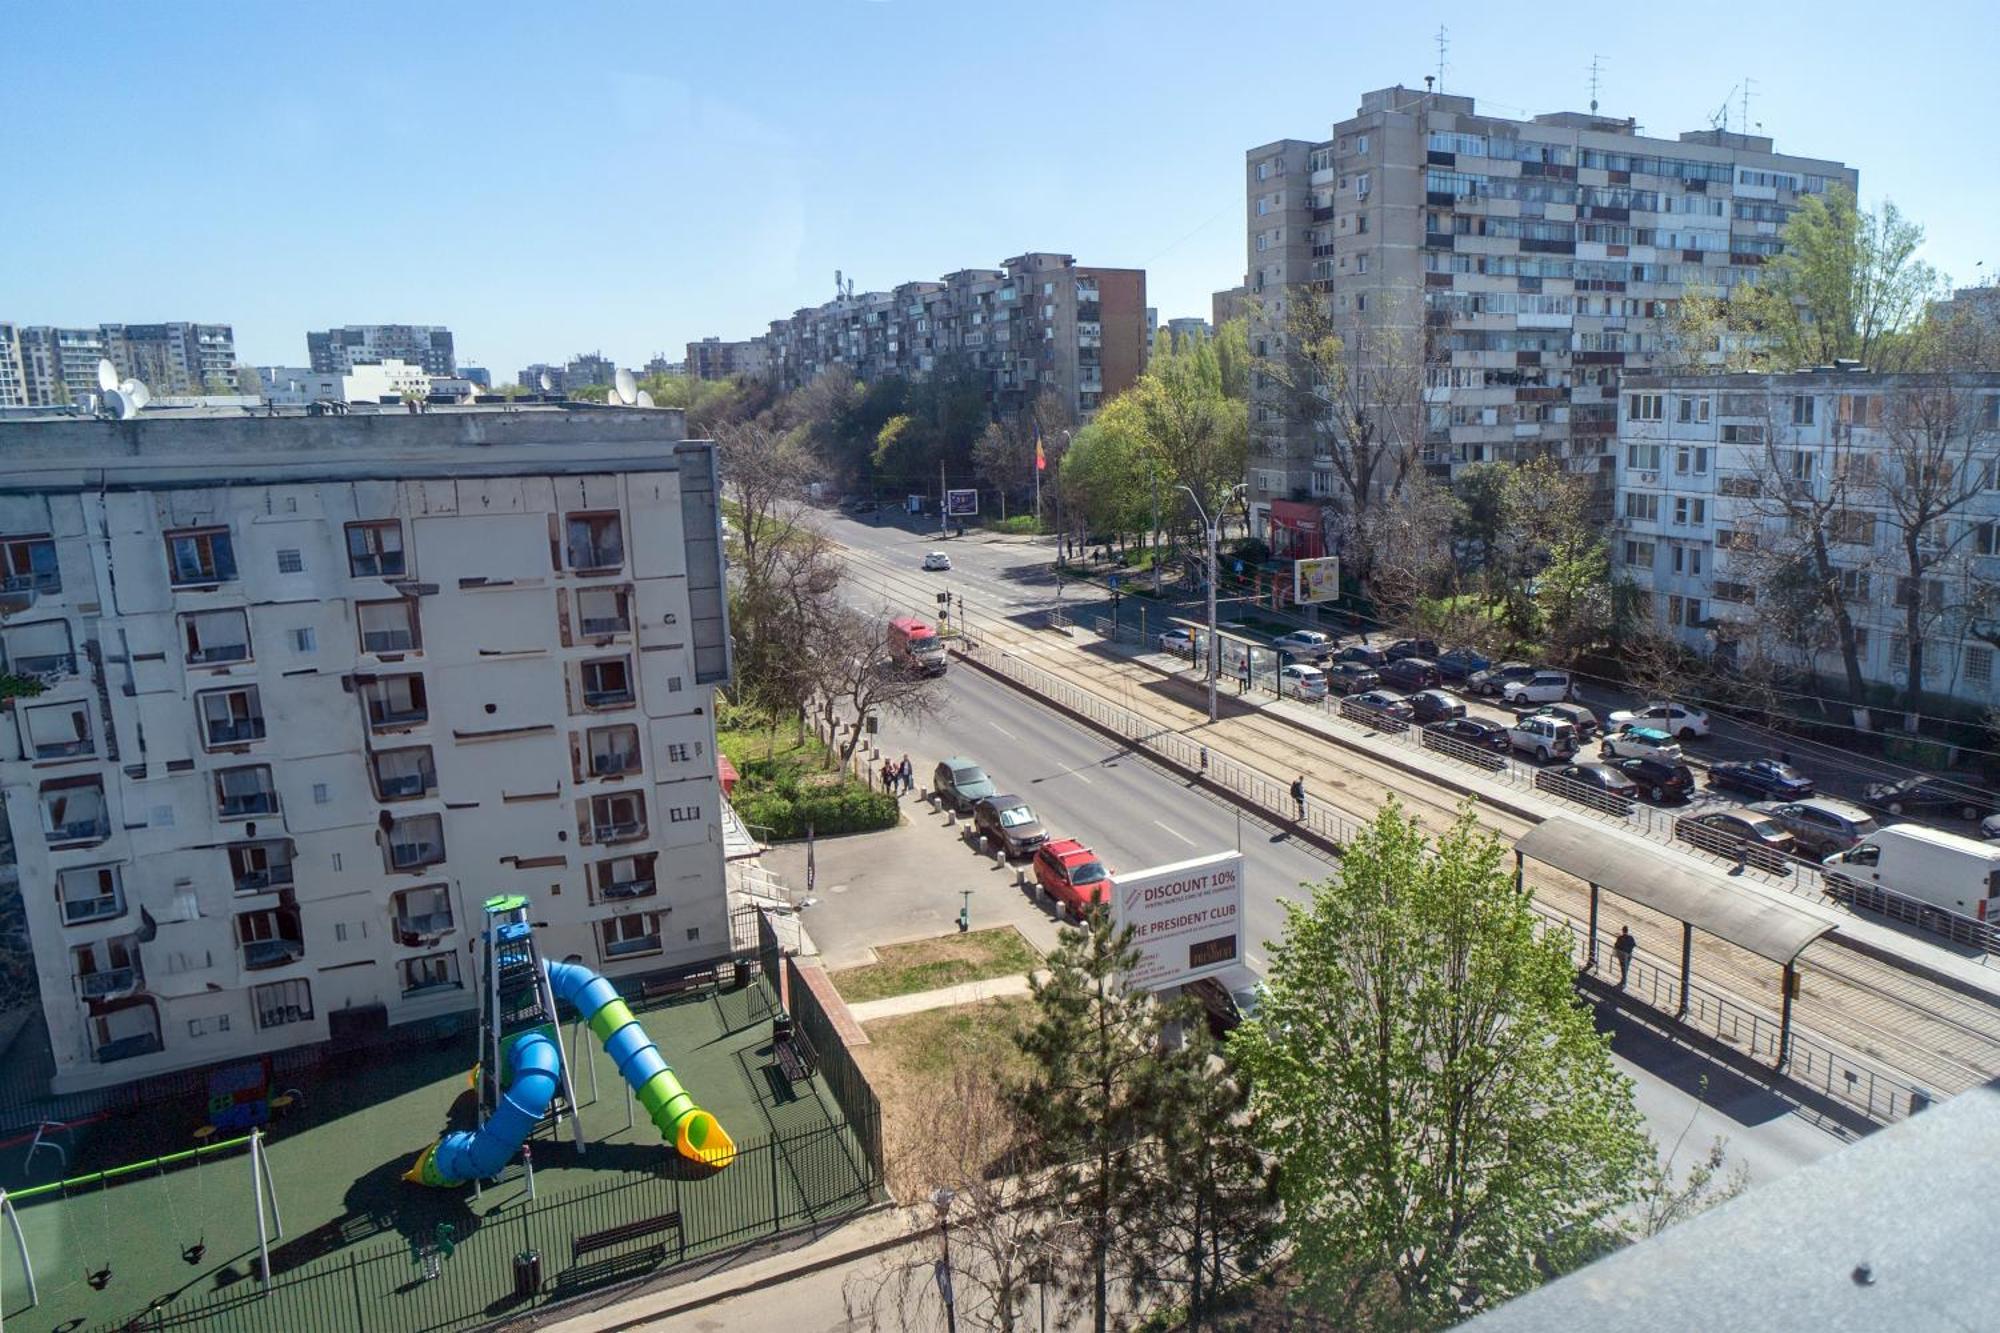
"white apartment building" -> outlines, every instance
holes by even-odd
[[[432,390],[435,377],[419,366],[392,357],[386,361],[357,363],[347,371],[323,372],[297,367],[257,367],[257,372],[265,400],[283,406],[299,406],[322,401],[377,404],[386,401],[399,401],[409,396],[426,397]]]
[[[0,781],[60,1093],[356,1033],[472,1007],[473,938],[489,895],[529,895],[550,956],[578,955],[613,976],[693,964],[729,951],[712,693],[731,673],[712,447],[686,440],[679,411],[531,407],[320,416],[203,415],[114,422],[67,418],[0,423],[0,665],[44,687],[0,708]]]
[[[1907,678],[1906,596],[1925,598],[1925,689],[1975,702],[2000,701],[1992,636],[2000,624],[2000,373],[1962,377],[1954,394],[1964,414],[1962,441],[1940,451],[1948,462],[1971,457],[1985,481],[1925,539],[1941,556],[1921,591],[1908,588],[1900,524],[1888,494],[1898,483],[1895,397],[1920,382],[1920,377],[1838,370],[1772,375],[1635,376],[1625,379],[1619,409],[1612,571],[1632,581],[1656,627],[1693,650],[1745,658],[1758,640],[1769,658],[1838,681],[1845,674],[1837,646],[1824,642],[1814,651],[1781,641],[1768,606],[1760,610],[1758,585],[1769,562],[1749,549],[1762,538],[1768,547],[1785,531],[1786,518],[1769,494],[1780,479],[1821,500],[1841,500],[1840,515],[1827,524],[1867,682],[1901,688]]]

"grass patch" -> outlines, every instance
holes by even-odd
[[[893,996],[915,993],[995,977],[1026,974],[1039,964],[1040,956],[1015,928],[1008,926],[878,948],[879,962],[833,973],[831,978],[844,999],[850,1004]]]
[[[938,1080],[959,1065],[983,1065],[1015,1080],[1025,1077],[1032,1067],[1014,1044],[1014,1036],[1033,1022],[1035,1007],[1029,996],[1012,996],[880,1020],[864,1025],[872,1044],[855,1052],[886,1107],[893,1103],[896,1086]]]
[[[900,821],[900,804],[894,795],[873,790],[861,780],[832,768],[828,749],[808,730],[802,737],[796,724],[744,706],[724,704],[718,708],[718,744],[740,775],[731,803],[744,821],[778,840],[803,838],[809,829],[827,836],[892,828]]]
[[[1013,535],[1046,535],[1048,530],[1034,514],[1023,514],[1001,519],[992,520],[986,523],[987,530],[998,533]]]

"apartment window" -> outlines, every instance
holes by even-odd
[[[1702,604],[1699,598],[1685,598],[1683,605],[1684,618],[1681,623],[1690,628],[1700,628],[1702,620],[1701,608]]]
[[[1871,546],[1875,543],[1875,515],[1867,512],[1852,510],[1839,510],[1830,515],[1828,528],[1830,539],[1836,543]]]
[[[598,923],[602,959],[610,961],[661,952],[660,913],[642,912],[613,917]]]
[[[237,843],[228,847],[228,859],[234,890],[237,894],[257,894],[281,889],[294,884],[293,845],[288,838]]]
[[[0,647],[7,672],[34,677],[44,682],[77,674],[68,622],[59,619],[37,622],[0,626]]]
[[[385,601],[361,602],[356,604],[361,647],[364,652],[381,655],[417,651],[421,644],[418,614],[415,599],[404,598]]]
[[[21,711],[23,744],[30,758],[41,760],[61,759],[89,755],[94,751],[88,706],[82,702],[26,707]]]
[[[101,1000],[119,997],[133,991],[142,981],[137,937],[128,934],[77,947],[71,951],[73,969],[80,995],[87,1000]]]
[[[219,1014],[203,1018],[196,1018],[187,1020],[187,1028],[190,1038],[199,1038],[207,1035],[225,1033],[230,1030],[230,1020],[228,1014]]]
[[[1677,402],[1677,421],[1683,424],[1700,424],[1709,422],[1712,400],[1707,396],[1680,396]]]
[[[1838,406],[1838,418],[1842,423],[1879,428],[1882,423],[1882,396],[1873,394],[1849,394],[1840,395]]]
[[[1627,443],[1627,465],[1630,469],[1644,471],[1657,471],[1661,469],[1664,445],[1656,443]]]
[[[1679,595],[1669,595],[1667,599],[1667,624],[1671,626],[1679,626],[1682,622],[1684,611],[1684,598]]]
[[[310,655],[316,653],[317,649],[316,630],[312,627],[299,627],[293,630],[293,638],[295,651],[302,655]]]
[[[1705,520],[1705,499],[1683,496],[1674,496],[1673,519],[1674,524],[1684,526],[1700,526]]]
[[[634,700],[629,659],[622,657],[595,659],[583,662],[581,670],[584,705],[589,708],[617,708],[631,705]]]
[[[1633,393],[1627,395],[1628,405],[1628,416],[1631,420],[1653,422],[1662,421],[1664,417],[1664,395],[1657,393]]]
[[[2000,553],[2000,526],[1991,521],[1973,523],[1971,533],[1974,552],[1980,556],[1993,556]]]
[[[1368,307],[1368,297],[1367,293],[1356,293],[1354,299],[1354,309],[1359,313],[1365,313]]]
[[[1990,647],[1967,645],[1964,650],[1963,674],[1967,683],[1983,687],[1990,685],[1992,678],[1994,651]]]
[[[656,893],[656,853],[646,853],[641,855],[611,858],[594,863],[592,867],[592,885],[595,902],[619,901],[652,896]]]
[[[631,588],[622,585],[613,587],[585,587],[577,590],[576,601],[579,632],[585,637],[604,637],[631,632]]]
[[[1357,274],[1366,274],[1369,270],[1369,264],[1370,256],[1364,253],[1355,256],[1356,270]]]
[[[691,756],[689,743],[669,743],[668,748],[669,761],[673,763],[685,763],[690,761]]]
[[[1706,475],[1709,471],[1710,450],[1706,447],[1680,446],[1675,451],[1675,474],[1680,475]]]
[[[1711,587],[1713,600],[1742,604],[1754,604],[1754,589],[1745,584],[1717,579]]]
[[[1983,399],[1980,417],[1981,427],[1987,430],[2000,430],[2000,395],[1989,395]]]
[[[1700,547],[1674,543],[1672,547],[1672,558],[1673,572],[1678,575],[1699,576],[1701,572],[1702,556]]]
[[[252,988],[251,997],[259,1028],[265,1030],[289,1024],[310,1021],[314,1018],[309,981],[301,978],[259,985]]]
[[[1356,137],[1354,144],[1354,154],[1365,156],[1369,151],[1369,136],[1364,134]]]
[[[456,928],[448,885],[432,884],[403,890],[394,894],[392,900],[395,931],[398,943],[407,947],[431,947]]]
[[[444,952],[402,961],[399,965],[403,997],[409,997],[429,992],[460,989],[462,985],[458,956],[454,953]]]
[[[569,514],[566,520],[568,568],[577,571],[617,569],[624,561],[621,522],[617,512],[582,512]]]
[[[591,798],[588,805],[589,817],[588,830],[593,841],[600,843],[628,841],[645,837],[647,830],[643,796],[637,791],[622,791]]]
[[[0,539],[0,587],[9,593],[32,592],[53,594],[61,590],[61,581],[54,541],[48,535]]]
[[[419,798],[434,791],[437,785],[431,746],[415,746],[374,752],[370,757],[371,772],[377,797],[384,802]]]
[[[263,739],[267,732],[258,687],[248,687],[204,692],[197,695],[197,704],[203,727],[205,748],[211,749],[244,744]]]
[[[696,822],[702,817],[701,807],[697,805],[671,806],[668,811],[670,823]]]
[[[444,862],[446,857],[441,814],[426,814],[390,820],[386,841],[390,869],[397,871],[415,870]]]
[[[1370,174],[1366,172],[1355,173],[1353,178],[1354,190],[1358,199],[1366,199],[1371,192],[1371,183]]]
[[[1721,443],[1752,445],[1762,444],[1764,440],[1763,426],[1754,424],[1723,424],[1720,428]]]
[[[420,725],[428,720],[427,698],[423,676],[417,672],[380,676],[364,682],[358,687],[371,728],[377,732]]]
[[[1624,545],[1625,565],[1651,570],[1655,563],[1655,545],[1650,542],[1627,540]]]
[[[587,733],[588,770],[589,776],[606,777],[639,772],[641,767],[638,728],[631,724],[590,729]]]
[[[1651,522],[1658,522],[1660,496],[1656,494],[1628,492],[1625,498],[1625,515],[1628,520]]]
[[[115,865],[66,868],[57,874],[57,887],[65,925],[77,925],[113,919],[125,912],[120,866]]]
[[[206,666],[250,660],[252,653],[246,613],[239,609],[186,613],[180,617],[186,664]]]
[[[224,527],[180,530],[165,535],[171,582],[176,587],[207,586],[235,580],[237,573],[230,531]]]
[[[277,569],[282,574],[296,574],[304,572],[304,568],[301,550],[294,548],[281,548],[276,552]]]
[[[680,692],[683,688],[682,678],[678,676],[671,676],[667,678],[667,689],[669,693]]]
[[[355,577],[401,577],[407,572],[400,520],[393,520],[348,523],[345,528],[351,575]]]
[[[236,932],[243,968],[256,970],[286,965],[298,961],[305,952],[299,913],[296,908],[281,907],[239,913],[236,918]]]
[[[1793,395],[1791,402],[1791,423],[1796,426],[1808,426],[1814,424],[1815,400],[1811,395]]]
[[[1870,575],[1868,571],[1857,569],[1842,569],[1837,572],[1841,598],[1851,603],[1866,604],[1870,598]]]
[[[1943,612],[1945,599],[1945,585],[1941,579],[1922,579],[1921,584],[1921,603],[1924,610],[1933,613]],[[1898,577],[1895,604],[1900,607],[1909,607],[1918,597],[1918,582],[1906,577]]]

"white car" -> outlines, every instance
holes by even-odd
[[[1179,656],[1192,657],[1194,653],[1194,638],[1190,629],[1176,627],[1158,635],[1158,645],[1161,651]]]
[[[1274,650],[1297,657],[1318,658],[1330,653],[1334,647],[1333,640],[1323,633],[1307,630],[1296,630],[1274,638],[1270,645]]]
[[[1572,694],[1571,678],[1567,672],[1554,670],[1538,670],[1528,677],[1508,682],[1501,691],[1503,699],[1509,704],[1518,707],[1568,701]]]
[[[1709,736],[1711,719],[1703,710],[1675,703],[1650,703],[1640,708],[1615,711],[1609,715],[1608,722],[1613,729],[1629,726],[1647,727],[1663,731],[1683,741]]]
[[[927,571],[949,571],[952,567],[948,553],[934,549],[926,554],[922,562],[922,570]]]
[[[1330,691],[1325,673],[1317,667],[1294,663],[1284,666],[1279,673],[1279,687],[1282,695],[1308,700],[1324,699]]]
[[[1601,742],[1600,753],[1603,758],[1638,758],[1676,765],[1684,762],[1682,748],[1665,732],[1651,727],[1628,724],[1607,734]]]

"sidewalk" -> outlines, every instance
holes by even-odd
[[[971,1004],[990,999],[1029,994],[1029,982],[1026,976],[1008,975],[932,990],[886,997],[847,1006],[855,1020],[860,1023],[929,1010]]]

